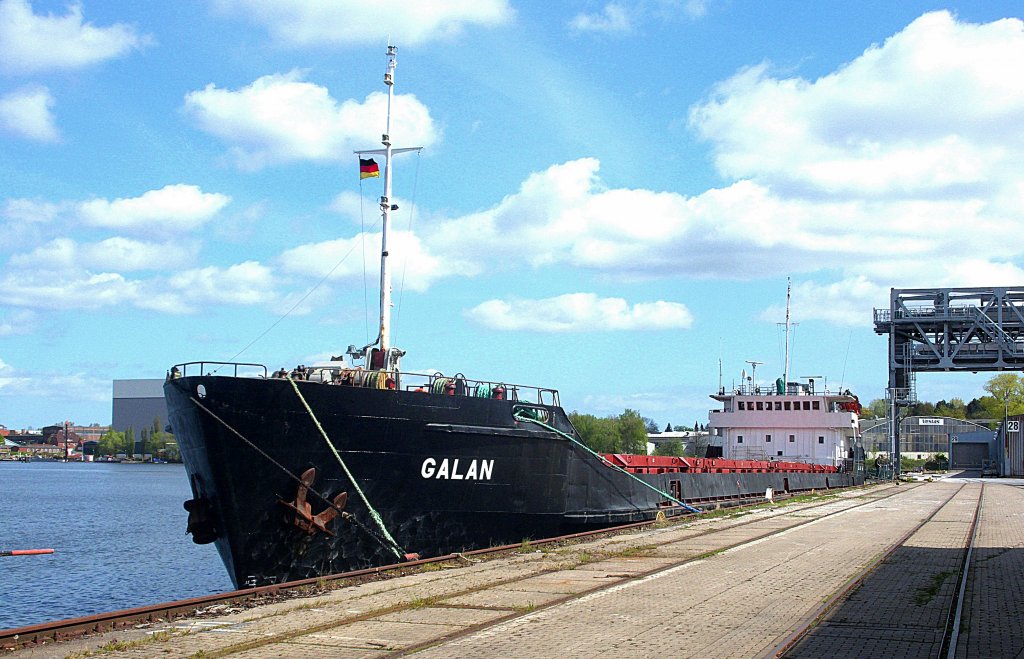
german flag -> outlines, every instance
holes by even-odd
[[[373,177],[379,177],[379,169],[377,163],[372,159],[365,159],[359,158],[360,168],[360,179],[363,179]]]

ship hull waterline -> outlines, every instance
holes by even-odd
[[[209,504],[216,547],[236,587],[262,585],[394,563],[403,560],[374,521],[371,507],[402,551],[428,557],[652,519],[660,512],[670,516],[688,512],[660,492],[671,492],[683,500],[696,501],[763,495],[766,489],[798,491],[854,485],[853,475],[840,473],[641,474],[658,492],[615,468],[560,434],[514,417],[519,401],[296,382],[301,398],[288,380],[201,375],[168,380],[164,387],[171,429],[177,439],[195,497]],[[325,531],[296,526],[294,510],[283,503],[296,501],[301,473],[315,467],[315,479],[306,498],[314,515],[326,509],[340,492],[349,493],[344,510],[352,517],[332,519]],[[568,435],[576,434],[560,406],[532,406],[547,412],[546,424]],[[365,498],[358,496],[353,479]]]

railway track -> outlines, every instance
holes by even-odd
[[[0,631],[0,648],[30,647],[118,629],[126,629],[148,624],[174,629],[171,621],[202,612],[286,600],[292,596],[306,596],[330,593],[333,586],[348,585],[434,569],[454,562],[469,563],[490,556],[522,552],[524,545],[493,548],[421,561],[221,594],[5,631]],[[596,592],[633,579],[641,578],[753,542],[867,505],[908,489],[889,487],[863,494],[857,499],[849,498],[854,494],[778,508],[753,515],[715,521],[693,518],[678,519],[668,523],[656,533],[643,534],[643,551],[647,553],[678,542],[680,533],[660,533],[673,528],[690,527],[682,534],[689,543],[697,542],[714,547],[707,551],[695,551],[687,558],[606,580],[588,592]],[[262,634],[257,638],[212,650],[202,649],[205,656],[221,656],[334,630],[379,616],[421,607],[424,601],[436,599],[436,595],[423,598],[401,599],[391,605],[358,614],[347,613],[316,624],[303,623],[292,629]],[[502,578],[491,577],[460,583],[452,579],[443,595],[445,599],[468,597],[487,588],[506,587],[565,569],[564,562],[518,572]],[[577,544],[554,550],[571,553],[578,547],[653,525],[645,523],[530,542],[527,549],[534,551],[571,542]],[[531,611],[559,604],[576,595],[551,600],[527,610],[513,607],[483,624],[470,626],[450,638],[514,619]],[[404,648],[402,652],[428,647],[437,641],[431,640]]]
[[[882,640],[881,647],[862,647],[860,652],[842,652],[843,656],[878,656],[895,653],[902,656],[955,657],[973,550],[985,499],[985,484],[963,484],[945,502],[856,574],[820,606],[808,614],[798,627],[764,656],[769,657],[818,657],[833,653],[840,638],[862,637]],[[881,610],[871,607],[869,603],[853,601],[859,590],[866,587],[873,592],[885,589],[886,582],[905,590],[893,594],[898,599],[903,596],[905,606],[894,607],[913,620],[915,642],[909,643],[896,631],[897,625],[907,623],[904,619],[885,619],[892,607]],[[931,559],[915,548],[915,540],[922,535],[946,534],[950,540],[949,546]],[[921,568],[915,578],[898,582],[891,573],[907,569],[908,559]],[[955,533],[954,525],[964,527],[965,533]],[[886,642],[891,643],[889,651],[884,650]]]
[[[314,595],[343,585],[371,580],[383,580],[454,561],[474,561],[522,550],[523,545],[506,545],[415,561],[272,585],[258,587],[44,623],[0,631],[0,649],[7,651],[36,646],[145,625],[156,625],[191,616],[199,616],[231,608],[249,608],[267,603]],[[529,541],[529,546],[538,548],[607,537],[653,526],[658,522],[640,522],[600,530]],[[696,537],[747,526],[785,514],[789,508],[784,506],[755,519],[722,522],[718,528],[697,532]],[[725,511],[733,513],[765,504],[764,499],[749,501],[732,501]],[[800,504],[800,510],[812,511],[835,503],[826,496],[826,500]],[[694,517],[676,517],[660,524],[675,524],[694,521]],[[779,501],[804,496],[799,494],[775,498]],[[893,496],[894,491],[880,496]],[[878,495],[868,495],[872,501]]]

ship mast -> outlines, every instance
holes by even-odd
[[[384,79],[388,92],[386,130],[382,137],[382,143],[385,147],[384,194],[381,198],[380,203],[382,214],[381,276],[380,285],[380,304],[379,347],[385,358],[385,368],[391,368],[390,349],[390,335],[391,285],[391,275],[388,266],[388,233],[392,206],[390,202],[391,190],[391,169],[392,147],[390,138],[391,111],[396,63],[396,47],[389,45],[387,52],[388,61]]]
[[[397,370],[400,359],[405,353],[391,345],[390,333],[391,329],[392,281],[389,265],[389,253],[388,242],[391,212],[398,209],[398,205],[391,202],[392,180],[392,158],[395,154],[413,151],[420,151],[422,147],[393,148],[390,137],[391,113],[396,63],[396,46],[389,45],[387,52],[387,66],[384,78],[388,91],[386,126],[381,142],[384,148],[378,149],[356,151],[356,155],[374,154],[384,156],[384,190],[380,200],[382,223],[380,280],[380,308],[379,331],[377,338],[372,343],[357,351],[352,345],[348,353],[354,357],[365,357],[365,350],[375,345],[379,348],[377,359],[367,359],[367,368],[390,370]]]

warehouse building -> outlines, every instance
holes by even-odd
[[[152,428],[156,419],[161,430],[165,430],[168,423],[167,409],[163,394],[164,379],[135,379],[113,380],[113,389],[112,428],[121,433],[132,427],[137,434],[143,429]]]

